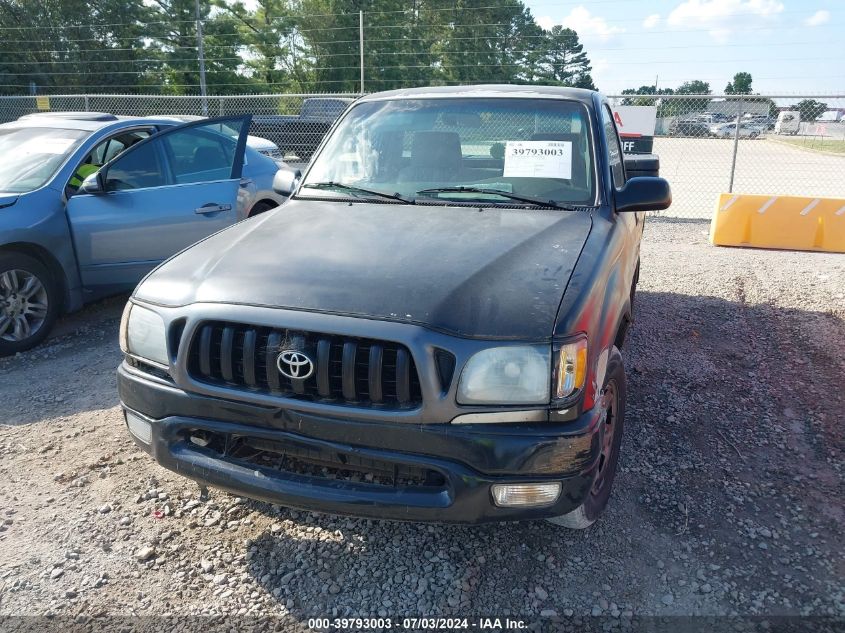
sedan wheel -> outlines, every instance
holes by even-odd
[[[47,269],[36,260],[21,253],[0,254],[0,356],[12,354],[29,349],[39,343],[47,336],[57,315],[59,299],[54,282]]]
[[[21,342],[37,333],[43,326],[49,310],[49,301],[46,289],[41,281],[35,275],[24,270],[15,269],[6,271],[0,274],[0,338],[12,342]]]

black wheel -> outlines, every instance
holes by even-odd
[[[262,201],[254,205],[250,212],[248,217],[253,217],[259,215],[277,207],[278,205],[274,203]]]
[[[548,519],[550,522],[573,529],[584,529],[589,527],[596,521],[606,508],[617,469],[624,424],[626,384],[622,355],[614,345],[610,353],[603,387],[597,405],[602,408],[602,418],[601,453],[594,480],[590,492],[582,505],[567,514]]]
[[[58,315],[61,302],[57,286],[47,268],[37,260],[27,255],[16,253],[0,254],[0,356],[5,356],[30,349],[42,342],[51,329]]]

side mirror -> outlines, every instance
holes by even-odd
[[[670,186],[665,179],[657,177],[633,177],[628,180],[622,189],[615,192],[616,212],[638,212],[664,210],[671,206],[672,198]]]
[[[99,194],[105,193],[104,179],[100,171],[98,171],[86,177],[83,181],[80,187],[80,192],[88,194],[98,195]]]
[[[274,176],[272,187],[275,192],[283,196],[290,196],[296,188],[298,182],[301,177],[301,170],[279,169]]]

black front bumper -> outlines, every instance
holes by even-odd
[[[152,436],[150,444],[134,439],[163,466],[196,481],[243,496],[298,509],[385,519],[466,523],[541,518],[561,515],[579,506],[590,491],[599,452],[600,436],[595,409],[570,422],[456,425],[365,422],[310,415],[288,409],[260,406],[190,394],[122,366],[117,374],[122,407],[150,421]],[[286,446],[301,453],[348,456],[366,463],[392,464],[398,469],[437,473],[437,485],[386,485],[342,480],[277,470],[219,452],[212,446],[199,446],[188,438],[198,434],[214,437],[237,437]],[[537,508],[497,507],[492,500],[491,486],[496,483],[521,483],[561,481],[561,495],[553,505]]]

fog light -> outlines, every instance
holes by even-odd
[[[561,482],[551,482],[547,483],[515,484],[494,484],[491,489],[495,503],[501,507],[526,506],[544,506],[553,504],[559,497],[561,490]]]
[[[127,425],[130,432],[138,439],[146,444],[151,444],[152,436],[152,428],[150,423],[139,416],[127,410],[125,414]]]

